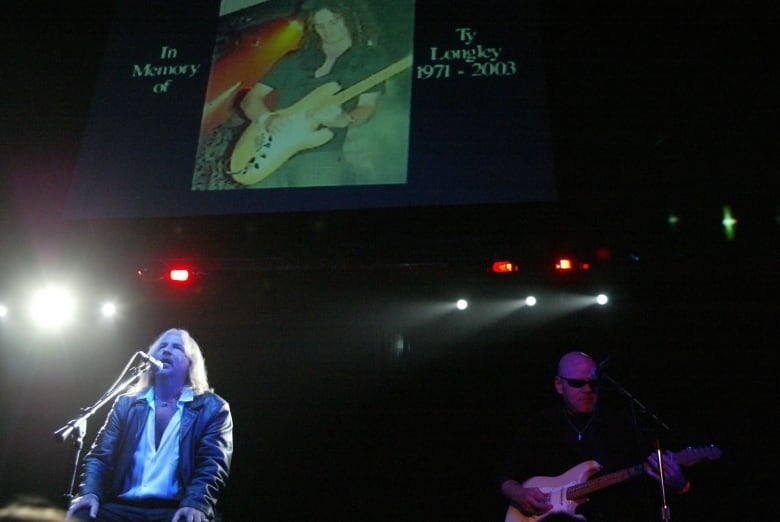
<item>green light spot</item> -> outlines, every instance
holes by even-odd
[[[728,240],[733,240],[735,236],[736,230],[737,220],[733,217],[730,206],[723,206],[723,215],[722,224],[724,228],[724,232]]]
[[[680,220],[678,216],[673,213],[670,213],[667,219],[667,222],[670,227],[671,228],[675,230]]]

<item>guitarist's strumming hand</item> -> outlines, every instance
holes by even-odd
[[[501,489],[504,494],[510,498],[514,506],[526,516],[537,516],[545,513],[552,509],[549,494],[535,487],[523,487],[519,482],[512,480],[507,480],[502,484]]]
[[[667,450],[661,454],[665,487],[671,492],[677,493],[681,492],[686,488],[688,481],[683,472],[681,467],[676,460],[673,452]],[[653,452],[648,456],[646,470],[647,474],[655,479],[660,481],[660,477],[657,452]]]
[[[259,121],[261,125],[267,132],[276,135],[283,133],[293,125],[289,118],[269,112],[263,117]]]
[[[342,110],[340,106],[332,105],[327,105],[318,109],[311,117],[312,120],[318,123],[321,127],[340,128],[346,127],[351,123],[352,119],[344,112]]]
[[[322,127],[347,127],[352,120],[339,106],[329,105],[307,113],[302,113],[290,115],[283,115],[269,112],[259,120],[262,126],[267,131],[276,136],[291,134],[304,134]]]

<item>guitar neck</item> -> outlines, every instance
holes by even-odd
[[[412,66],[412,56],[410,55],[369,76],[363,80],[343,90],[336,93],[328,100],[328,104],[341,104],[388,79],[398,73]]]
[[[567,489],[566,496],[568,500],[574,500],[586,496],[591,493],[618,483],[640,476],[644,473],[644,464],[637,464],[637,465],[604,475],[571,487]]]
[[[647,463],[641,463],[600,477],[595,478],[568,488],[566,492],[566,496],[568,500],[574,500],[585,496],[593,492],[618,483],[640,476],[645,472]],[[686,467],[692,466],[704,460],[714,460],[720,458],[721,454],[721,450],[716,446],[711,446],[707,447],[689,447],[673,454],[675,462]]]

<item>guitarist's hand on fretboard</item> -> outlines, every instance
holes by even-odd
[[[677,462],[673,452],[666,450],[662,455],[662,469],[664,477],[664,484],[670,491],[677,492],[682,491],[688,482],[681,467]],[[648,456],[646,470],[647,474],[660,481],[660,475],[658,459],[658,452],[653,452]]]

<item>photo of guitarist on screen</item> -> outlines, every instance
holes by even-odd
[[[355,185],[397,184],[406,182],[411,54],[393,58],[380,45],[380,31],[374,14],[366,3],[359,0],[307,0],[297,4],[295,13],[258,26],[254,33],[244,28],[237,48],[255,46],[242,54],[234,49],[227,54],[237,68],[247,69],[246,62],[262,63],[261,74],[250,83],[245,72],[232,83],[223,79],[225,89],[214,93],[204,109],[203,132],[196,161],[193,190],[221,190],[235,188],[282,188]],[[212,77],[229,77],[230,60],[224,58],[212,67]],[[404,82],[405,86],[388,95],[388,81]],[[233,111],[227,116],[219,115],[227,104]],[[260,5],[267,12],[272,1]]]

